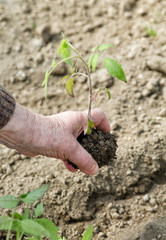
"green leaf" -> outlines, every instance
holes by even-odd
[[[88,66],[90,69],[91,65],[92,59],[94,55],[92,55],[94,54],[90,55],[88,62]]]
[[[69,77],[71,76],[69,75],[67,75],[63,77],[56,85],[57,86],[58,85],[63,81]]]
[[[37,218],[43,214],[43,203],[42,202],[38,204],[34,210],[34,217]]]
[[[82,240],[91,240],[93,232],[93,225],[90,225],[87,229],[83,236]]]
[[[93,52],[100,46],[96,46],[92,48],[91,51]]]
[[[30,219],[26,219],[21,221],[21,225],[22,231],[29,235],[36,237],[42,237],[42,236],[46,237],[50,237],[50,233],[40,224],[35,221],[35,220]]]
[[[39,238],[29,237],[24,237],[24,239],[29,240],[39,240]]]
[[[18,200],[12,195],[8,195],[0,197],[0,207],[4,208],[8,208],[6,209],[10,208],[14,208],[18,205],[19,201],[20,200]]]
[[[47,184],[45,185],[44,185],[38,188],[33,191],[29,192],[25,198],[21,198],[20,200],[29,204],[31,204],[35,202],[41,198],[45,194],[48,189],[49,185]]]
[[[53,68],[56,64],[55,60],[53,59],[51,68]]]
[[[29,210],[30,212],[29,208],[26,208],[22,216],[23,219],[28,219],[29,217]]]
[[[45,74],[45,77],[42,83],[42,87],[43,86],[47,83],[49,75],[50,75],[48,71],[48,69]]]
[[[73,84],[74,80],[72,76],[71,78],[68,79],[66,83],[66,91],[69,96],[74,97],[73,91],[73,87],[74,83]]]
[[[89,119],[88,118],[88,123],[87,132],[85,133],[90,134],[91,134],[91,129],[95,126],[93,122]]]
[[[118,62],[113,59],[109,58],[104,58],[104,65],[107,70],[109,74],[115,77],[120,80],[124,81],[125,83],[126,81],[127,83],[125,74],[121,66]]]
[[[36,222],[39,224],[49,233],[50,237],[51,240],[58,240],[58,235],[57,233],[59,229],[58,228],[53,222],[48,219],[44,218],[40,218],[42,219],[35,219],[35,223]]]
[[[0,230],[9,230],[7,229],[6,229],[5,224],[6,226],[9,222],[10,223],[11,220],[12,219],[7,216],[0,216]]]
[[[16,231],[20,230],[20,221],[18,220],[13,220],[12,227],[11,224],[12,218],[11,218],[7,216],[0,216],[0,230],[7,230],[12,229],[10,230]]]
[[[64,59],[69,58],[71,54],[69,49],[67,48],[63,48],[62,51],[62,58]],[[69,59],[65,61],[67,64],[72,65],[72,63],[70,59]]]
[[[105,89],[108,95],[109,101],[111,98],[111,94],[109,90],[105,87]]]
[[[17,220],[22,220],[22,217],[19,213],[15,212],[13,218]]]
[[[114,44],[101,44],[98,48],[100,53],[101,52],[102,52],[107,49],[114,46],[112,45]]]
[[[94,54],[94,57],[92,59],[92,67],[93,73],[95,71],[96,67],[96,66],[98,59],[99,54],[98,53]]]

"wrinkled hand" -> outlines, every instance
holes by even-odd
[[[14,115],[7,125],[2,130],[13,128],[14,132],[10,131],[6,132],[6,138],[7,142],[1,141],[2,138],[1,135],[5,136],[0,131],[0,141],[4,143],[4,144],[17,150],[21,153],[30,156],[43,155],[48,157],[57,158],[61,159],[64,163],[68,170],[73,172],[77,171],[68,163],[68,159],[69,160],[78,166],[79,169],[84,173],[92,175],[98,173],[98,165],[89,153],[81,146],[77,140],[77,138],[82,132],[86,130],[87,126],[87,112],[73,111],[69,111],[50,116],[43,116],[32,112],[28,110],[17,104],[16,109]],[[96,128],[103,130],[110,131],[110,126],[103,111],[99,109],[94,109],[91,113]]]

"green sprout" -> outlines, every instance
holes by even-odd
[[[153,18],[153,24],[150,25],[152,26],[146,27],[146,31],[148,35],[153,37],[156,38],[157,36],[157,31],[158,17],[158,12],[159,11],[155,10]]]
[[[150,26],[152,27],[147,28],[147,34],[150,36],[155,37],[153,38],[157,37],[157,31],[153,28],[155,27]]]
[[[10,213],[6,216],[0,216],[0,230],[6,230],[7,232],[6,240],[9,240],[11,232],[16,232],[16,240],[20,240],[24,239],[29,240],[41,240],[45,237],[51,240],[66,240],[65,237],[58,236],[58,227],[50,220],[46,218],[42,217],[44,212],[43,207],[43,202],[38,203],[34,209],[33,214],[30,215],[30,208],[26,208],[21,216],[16,210],[21,203],[33,204],[41,198],[45,194],[48,189],[48,183],[28,193],[19,195],[17,198],[12,195],[8,195],[0,197],[0,207],[6,209],[13,209],[12,214]],[[93,231],[93,227],[91,224],[87,229],[83,235],[82,240],[91,240],[92,235]]]
[[[91,107],[94,96],[95,94],[95,99],[101,90],[103,90],[107,92],[109,100],[111,98],[111,94],[109,90],[108,89],[104,87],[99,89],[97,92],[93,92],[92,89],[91,71],[95,72],[98,59],[104,51],[114,46],[111,44],[102,44],[91,49],[91,54],[87,62],[84,59],[72,44],[67,41],[64,35],[60,45],[58,49],[58,57],[62,56],[62,60],[56,63],[53,59],[51,69],[46,71],[44,80],[42,84],[45,88],[45,99],[47,95],[47,89],[48,81],[49,77],[56,67],[65,62],[71,66],[70,74],[67,75],[62,78],[56,85],[56,86],[60,84],[61,82],[66,81],[66,91],[69,96],[74,97],[74,93],[73,89],[74,85],[74,79],[78,76],[82,76],[86,77],[87,80],[89,85],[89,97],[88,116],[87,123],[88,121],[87,134],[91,134],[91,128],[95,127],[94,126],[91,115]],[[106,57],[104,57],[103,62],[104,66],[110,75],[111,75],[118,79],[124,81],[122,82],[127,82],[125,74],[121,66],[117,61],[112,58]],[[85,73],[79,72],[78,73],[77,66],[77,61],[79,60],[81,61],[85,68]]]

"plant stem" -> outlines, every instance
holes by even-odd
[[[75,58],[79,58],[79,56],[75,55],[77,56],[72,56],[64,59],[59,62],[50,70],[49,75],[51,74],[56,67],[67,60],[74,59]]]
[[[92,119],[91,116],[91,112],[92,96],[92,83],[91,79],[90,70],[87,63],[85,61],[81,56],[77,50],[69,43],[68,43],[71,48],[78,56],[84,64],[84,65],[86,69],[87,73],[88,77],[87,75],[89,87],[89,99],[88,114],[88,119],[92,120],[90,119]]]
[[[23,232],[19,235],[21,236],[17,239],[20,240],[21,240],[23,236],[24,232]]]
[[[13,222],[14,216],[15,210],[16,212],[16,207],[15,207],[12,213],[12,216],[9,227],[7,234],[6,240],[9,240],[11,230]]]

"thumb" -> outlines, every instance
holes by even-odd
[[[77,165],[77,166],[80,170],[81,171],[89,175],[94,175],[98,173],[99,168],[96,162],[90,154],[79,144],[75,138],[73,140],[75,143],[74,151],[72,151],[68,157],[68,161],[69,160],[75,164]]]

